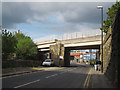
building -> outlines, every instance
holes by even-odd
[[[70,53],[71,59],[72,61],[81,63],[82,62],[88,62],[93,59],[96,59],[96,53],[93,52],[97,52],[95,50],[91,50],[91,53],[90,50],[71,50]]]

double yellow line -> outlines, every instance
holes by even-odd
[[[87,76],[83,86],[83,88],[88,88],[88,86],[90,81],[91,73],[90,75],[91,70],[92,69],[90,69]]]

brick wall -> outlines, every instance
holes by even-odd
[[[113,85],[117,87],[120,87],[120,83],[119,81],[120,77],[119,72],[120,74],[120,67],[119,69],[120,64],[119,66],[120,62],[120,56],[119,58],[120,54],[120,8],[116,16],[113,21],[112,25],[109,29],[107,34],[104,39],[103,52],[103,71],[105,74],[109,79],[110,80],[111,80]]]
[[[111,31],[111,27],[110,27],[107,34],[104,38],[103,47],[103,72],[106,72],[107,68],[108,68],[110,63],[111,63],[110,58],[111,60],[111,47],[112,49],[111,44],[111,37],[112,39]],[[110,69],[110,68],[109,67],[109,69]]]

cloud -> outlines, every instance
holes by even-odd
[[[40,38],[34,39],[35,44],[36,43],[41,41],[54,40],[52,39],[63,40],[71,39],[78,38],[91,36],[100,35],[101,33],[102,32],[98,29],[94,29],[94,30],[91,28],[85,28],[81,31],[83,32],[75,32],[69,33],[65,33],[62,35],[48,35]]]
[[[2,12],[1,14],[2,10],[2,3],[0,1],[0,27],[2,24]]]
[[[85,1],[81,0],[3,0],[3,2],[115,2],[117,0],[83,0]],[[118,1],[119,1],[120,0],[118,0]]]
[[[43,38],[39,38],[32,40],[36,43],[37,42],[43,41],[56,39],[57,37],[57,35],[48,35],[50,36],[41,37]]]
[[[58,32],[65,32],[63,33],[70,32],[79,31],[79,28],[75,25],[77,24],[65,23],[60,25],[58,24],[50,24],[50,26],[42,27],[38,27],[39,30],[48,30],[56,32],[60,33]]]
[[[71,32],[76,31],[80,31],[80,30],[83,26],[85,27],[89,27],[94,29],[98,28],[98,24],[100,24],[100,11],[95,7],[99,4],[100,4],[104,6],[104,10],[107,10],[108,6],[110,6],[114,3],[96,3],[92,2],[88,3],[81,2],[77,2],[69,3],[71,2],[65,3],[64,1],[64,3],[46,2],[47,3],[37,2],[38,3],[32,2],[3,2],[2,7],[2,24],[3,28],[7,28],[10,29],[18,27],[16,26],[22,23],[28,23],[32,24],[34,22],[38,22],[43,24],[45,25],[44,29],[42,26],[38,26],[38,27],[42,27],[42,29],[53,30],[53,31],[62,32],[67,32],[67,31]],[[54,19],[56,20],[51,20],[51,17],[57,17]],[[49,26],[46,25],[50,24],[49,25]],[[104,17],[106,17],[105,15]],[[53,19],[55,18],[52,18]]]

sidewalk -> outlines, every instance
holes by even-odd
[[[90,72],[90,76],[91,75],[89,84],[88,88],[116,88],[111,84],[111,80],[110,82],[107,77],[102,73],[100,72],[102,71],[96,71],[95,72],[94,67],[92,67]]]
[[[30,67],[22,68],[24,67],[20,67],[16,68],[12,68],[2,69],[2,75],[0,77],[2,76],[3,77],[15,75],[21,74],[34,72],[39,71],[43,71],[43,69],[39,69],[39,70],[34,69],[34,67]]]
[[[15,75],[27,73],[29,73],[41,71],[47,71],[51,70],[62,69],[62,67],[25,67],[27,68],[17,67],[19,68],[14,68],[10,69],[6,70],[8,69],[5,70],[5,69],[1,71],[5,72],[1,74],[3,75],[0,75],[0,78],[2,76],[3,77]]]

